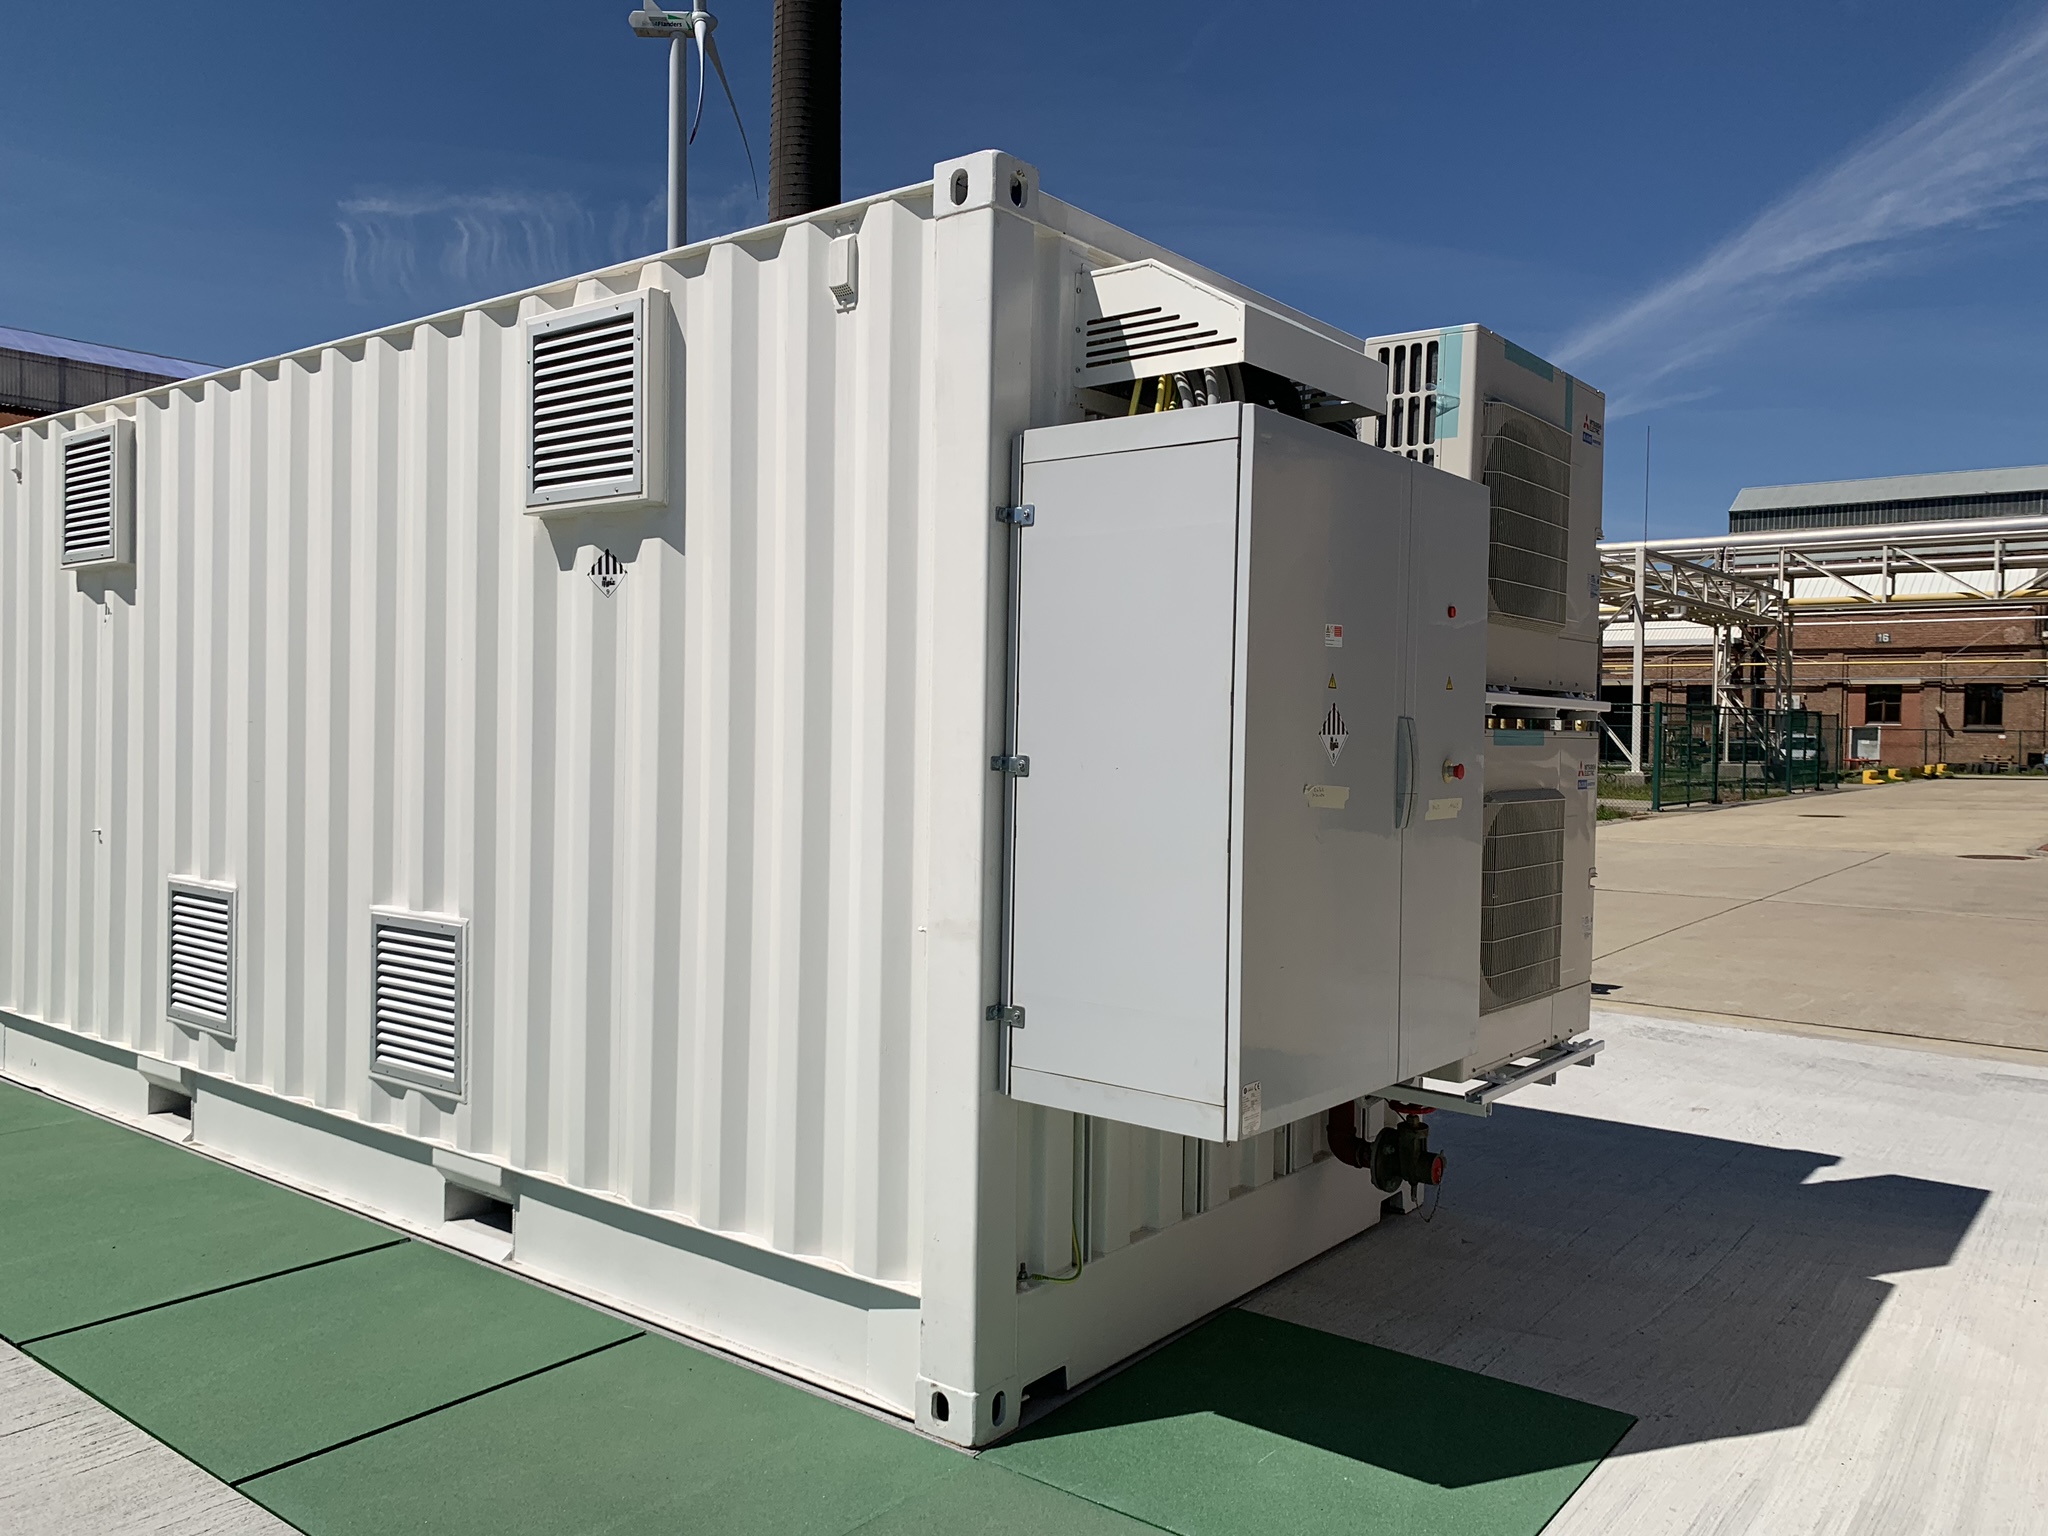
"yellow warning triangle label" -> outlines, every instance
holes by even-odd
[[[1337,688],[1337,681],[1333,673],[1329,677],[1328,688],[1333,689]]]
[[[1454,691],[1453,686],[1453,682],[1451,678],[1447,676],[1446,685],[1446,691]]]

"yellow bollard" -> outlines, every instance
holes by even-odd
[[[1905,774],[1898,768],[1895,767],[1886,769],[1886,775],[1889,780],[1896,782],[1902,782],[1905,778]]]
[[[1862,783],[1866,785],[1873,785],[1883,782],[1883,776],[1877,769],[1865,768],[1862,773]]]
[[[1950,776],[1949,765],[1944,762],[1941,762],[1934,765],[1934,773],[1936,777],[1946,777]]]

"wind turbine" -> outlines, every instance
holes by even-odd
[[[715,71],[733,112],[758,194],[759,182],[741,116],[721,62],[713,34],[717,19],[704,10],[678,11],[643,9],[630,13],[628,20],[636,36],[670,41],[667,248],[673,249],[686,244],[687,147],[693,142],[703,114],[706,68]],[[694,118],[688,114],[686,67],[688,46],[694,40],[697,49],[699,89]]]

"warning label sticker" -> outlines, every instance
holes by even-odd
[[[1339,624],[1325,624],[1325,642],[1326,648],[1343,648],[1343,626]]]
[[[622,584],[626,574],[626,565],[612,552],[606,548],[594,560],[587,573],[590,579],[602,594],[608,598],[614,594]]]
[[[1348,738],[1348,728],[1337,706],[1333,704],[1327,712],[1320,727],[1319,735],[1333,767],[1337,762]]]

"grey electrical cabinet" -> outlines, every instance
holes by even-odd
[[[1022,498],[1034,512],[1017,539],[1016,742],[1030,769],[1015,782],[1010,992],[1023,1020],[1008,1033],[1008,1091],[1021,1100],[1211,1140],[1236,1140],[1387,1086],[1460,1056],[1476,1019],[1488,506],[1485,489],[1268,409],[1236,403],[1033,430],[1021,439]]]

